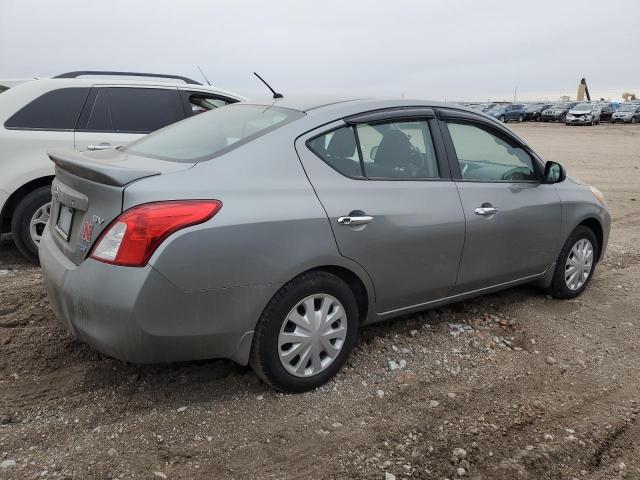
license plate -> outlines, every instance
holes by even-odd
[[[69,236],[73,218],[74,211],[73,209],[63,205],[61,205],[57,221],[55,227],[56,231],[67,241],[69,240]]]

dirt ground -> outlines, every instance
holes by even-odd
[[[556,301],[529,285],[365,329],[347,367],[328,386],[304,395],[278,395],[259,382],[250,370],[222,361],[140,367],[107,358],[69,337],[50,311],[39,270],[23,262],[7,237],[0,242],[0,458],[0,478],[125,479],[386,479],[457,479],[458,472],[471,479],[640,479],[640,272],[640,127],[626,125],[587,127],[531,123],[511,125],[546,159],[560,160],[571,174],[603,190],[614,221],[608,252],[584,295],[574,301]],[[407,362],[403,369],[389,370],[388,360]]]

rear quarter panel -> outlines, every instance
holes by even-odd
[[[306,270],[325,265],[345,266],[359,275],[370,292],[371,287],[365,274],[352,262],[339,254],[327,217],[300,164],[293,146],[294,137],[283,128],[282,134],[267,135],[221,157],[200,163],[188,171],[149,178],[132,184],[124,191],[124,209],[150,201],[178,199],[217,199],[223,202],[223,208],[209,222],[177,232],[161,245],[150,261],[151,265],[183,291],[212,290],[262,285],[270,285],[273,294],[283,284]]]

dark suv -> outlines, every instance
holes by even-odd
[[[542,116],[542,112],[547,109],[553,104],[535,103],[537,104],[530,104],[525,107],[525,120],[530,121],[540,121]]]
[[[551,105],[548,109],[543,110],[541,120],[543,122],[556,121],[564,123],[566,118],[566,116],[570,109],[577,105],[580,102],[567,102],[563,103],[559,103]]]

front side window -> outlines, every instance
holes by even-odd
[[[189,106],[191,110],[191,115],[202,113],[227,105],[232,102],[219,98],[207,95],[205,94],[193,93],[189,95]]]
[[[488,181],[537,181],[538,177],[535,170],[532,157],[520,146],[489,127],[482,127],[474,124],[466,123],[448,122],[447,126],[455,149],[463,180]]]
[[[303,116],[303,112],[291,109],[260,105],[236,104],[225,108],[219,108],[211,111],[205,115],[197,115],[145,137],[129,145],[126,150],[136,154],[177,162],[199,162],[221,155],[237,147]]]
[[[32,101],[17,112],[5,122],[5,127],[12,129],[70,130],[74,129],[84,103],[89,93],[90,88],[61,88],[46,93]]]
[[[344,175],[354,178],[393,179],[422,179],[437,178],[439,174],[437,162],[429,125],[426,120],[400,120],[391,122],[361,123],[354,126],[347,126],[328,132],[313,139],[308,144],[311,150],[333,168]]]
[[[179,92],[175,89],[143,88],[115,87],[108,89],[110,113],[114,131],[125,133],[149,133],[181,120],[184,119],[184,114],[180,101]]]

